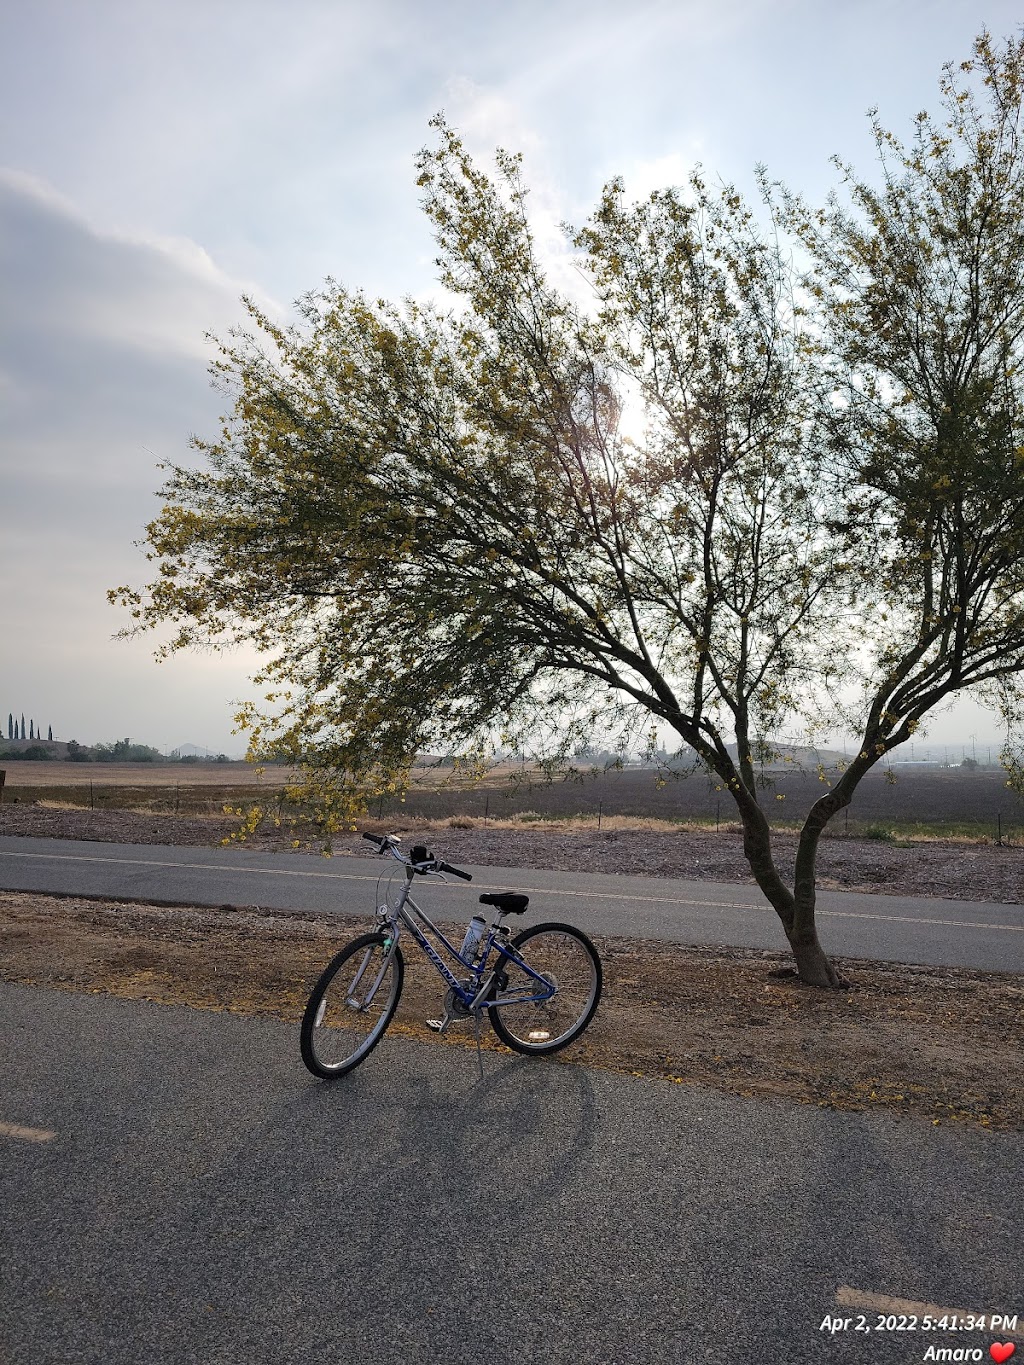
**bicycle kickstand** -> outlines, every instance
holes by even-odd
[[[474,1026],[479,1074],[480,1081],[484,1080],[484,1072],[482,1060],[481,1039],[480,1035],[482,1010],[478,1008],[474,1013]]]

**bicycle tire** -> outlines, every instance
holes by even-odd
[[[558,989],[548,1001],[488,1005],[488,1014],[495,1033],[505,1045],[518,1052],[531,1055],[550,1055],[567,1046],[578,1038],[589,1024],[599,1004],[603,985],[603,971],[598,953],[588,937],[574,926],[552,922],[529,927],[513,939],[511,946],[518,950],[533,942],[532,950],[521,954],[532,969],[555,978]],[[505,961],[501,975],[506,981],[495,989],[498,997],[510,990],[534,991],[536,983],[516,964]],[[576,972],[580,981],[571,979]]]
[[[311,994],[304,1013],[300,1030],[300,1052],[305,1066],[320,1079],[335,1079],[352,1070],[366,1058],[383,1036],[396,1011],[404,982],[404,965],[400,949],[396,946],[372,1001],[353,1005],[353,990],[364,985],[371,987],[385,959],[387,941],[381,931],[362,935],[342,948],[325,968]]]

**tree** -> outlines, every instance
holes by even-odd
[[[20,751],[19,757],[25,760],[45,761],[52,760],[53,756],[42,744],[32,743],[24,750]]]
[[[834,391],[830,438],[856,461],[860,485],[848,503],[847,523],[870,549],[876,568],[867,603],[878,612],[878,628],[862,676],[863,750],[820,808],[825,819],[848,798],[874,756],[908,740],[933,707],[969,687],[1000,706],[1011,733],[1021,714],[1020,679],[1024,661],[1024,244],[1024,158],[1019,139],[1024,91],[1024,40],[998,46],[983,32],[969,61],[943,69],[944,123],[920,113],[912,146],[907,147],[872,118],[883,178],[878,190],[843,165],[850,208],[834,197],[826,210],[813,215],[793,196],[785,196],[787,216],[814,258],[808,283],[813,294],[823,375]],[[1023,778],[1012,744],[1004,755],[1017,783]]]
[[[219,442],[198,441],[205,469],[170,467],[163,512],[148,528],[149,554],[161,567],[147,597],[129,587],[111,591],[143,630],[170,621],[177,630],[163,650],[247,640],[266,654],[267,709],[242,711],[254,753],[273,748],[305,762],[304,798],[317,798],[325,830],[341,828],[370,793],[401,789],[417,751],[479,751],[495,741],[522,749],[551,727],[565,756],[596,732],[637,723],[674,731],[735,799],[752,874],[779,916],[804,981],[842,985],[817,938],[814,867],[821,833],[870,769],[910,736],[932,707],[966,687],[1001,684],[1008,697],[1024,662],[1024,620],[1019,612],[1024,495],[1015,379],[1024,302],[1016,133],[1024,57],[1012,43],[998,57],[983,38],[966,73],[993,78],[987,112],[947,74],[943,89],[950,124],[941,137],[927,118],[911,153],[878,129],[880,150],[901,162],[879,195],[851,180],[854,210],[810,214],[794,196],[766,194],[766,207],[801,233],[814,261],[802,307],[774,223],[764,232],[731,186],[713,191],[700,175],[633,205],[615,180],[573,240],[597,300],[589,312],[554,289],[542,271],[529,225],[520,159],[500,152],[494,177],[483,174],[441,118],[436,148],[419,155],[420,182],[454,309],[373,303],[332,283],[300,304],[302,325],[283,329],[249,303],[255,330],[225,342],[215,372],[235,401]],[[805,817],[794,868],[779,864],[757,765],[783,727],[857,713],[859,754]],[[644,405],[645,438],[628,440],[619,427],[626,395]]]
[[[128,762],[154,762],[163,756],[155,748],[138,743],[134,743],[127,737],[110,744],[96,744],[93,749],[94,761],[123,763]]]
[[[48,726],[48,742],[52,742],[53,740],[52,730],[52,726]]]
[[[8,723],[8,738],[10,739],[14,737],[13,730],[13,713],[9,712]]]
[[[26,737],[25,728],[25,719],[24,714],[22,714],[21,721],[21,738],[23,741]]]

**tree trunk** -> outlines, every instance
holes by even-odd
[[[776,869],[771,847],[771,832],[766,817],[753,799],[736,797],[743,818],[744,832],[744,852],[758,885],[779,916],[791,948],[799,977],[806,984],[822,988],[845,989],[847,984],[830,962],[818,939],[815,921],[815,887],[814,866],[818,835],[802,839],[797,862],[795,892],[790,892]]]
[[[847,989],[848,985],[835,968],[821,947],[812,918],[810,923],[799,928],[787,929],[787,934],[800,979],[807,984],[824,988]]]

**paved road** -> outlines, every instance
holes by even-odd
[[[0,888],[102,895],[209,905],[233,904],[367,915],[374,903],[374,888],[380,868],[396,866],[374,860],[260,853],[244,850],[111,844],[0,836]],[[596,934],[626,934],[671,942],[783,949],[786,945],[778,919],[756,888],[735,884],[471,866],[474,884],[421,882],[423,907],[442,918],[469,920],[481,890],[517,888],[531,894],[530,919],[565,918]],[[1024,972],[1024,906],[825,891],[819,897],[820,932],[828,950],[838,955],[917,963]]]
[[[544,1360],[559,1365],[663,1365],[667,1362],[787,1365],[831,1361],[894,1365],[923,1359],[928,1345],[987,1347],[1000,1333],[821,1332],[825,1315],[840,1316],[836,1293],[875,1294],[982,1313],[1024,1314],[1019,1193],[1024,1166],[1024,1138],[723,1096],[710,1091],[489,1054],[481,1084],[472,1050],[387,1039],[360,1070],[333,1086],[315,1082],[299,1065],[294,1029],[280,1023],[2,984],[0,1016],[0,1359],[6,1365],[237,1365],[518,1363]]]

